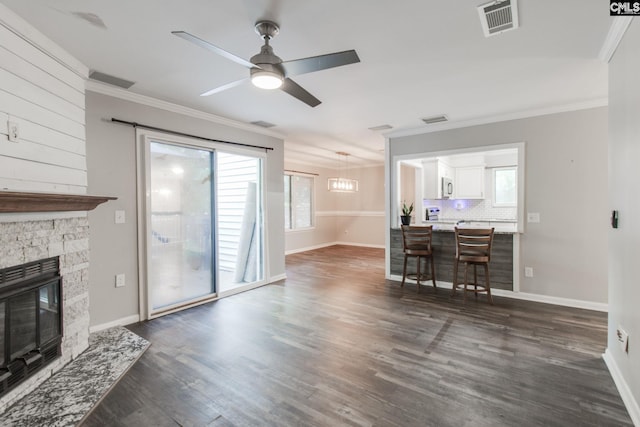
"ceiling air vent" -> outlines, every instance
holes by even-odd
[[[391,125],[385,124],[383,125],[381,125],[368,128],[369,130],[374,131],[380,131],[389,130],[393,128]]]
[[[94,70],[90,73],[89,78],[94,80],[113,85],[126,89],[130,88],[130,87],[136,83],[123,79]]]
[[[498,0],[478,6],[478,11],[485,36],[487,37],[518,28],[518,21],[517,4],[516,0]]]
[[[422,118],[422,121],[427,124],[434,124],[436,123],[448,121],[448,119],[446,115],[441,115],[439,116],[435,116],[426,118]]]
[[[270,128],[276,126],[275,124],[269,122],[263,121],[252,121],[251,124],[265,128]]]

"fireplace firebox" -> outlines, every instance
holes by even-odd
[[[61,303],[62,281],[59,271],[59,258],[54,257],[0,270],[0,397],[7,392],[61,355],[62,327],[62,307]]]

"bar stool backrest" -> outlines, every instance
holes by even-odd
[[[412,226],[402,225],[403,248],[405,253],[410,254],[420,252],[426,252],[430,253],[432,250],[432,226]]]
[[[455,227],[456,253],[456,258],[461,261],[470,262],[476,262],[481,263],[490,261],[492,241],[493,240],[494,228],[487,229],[461,228]]]

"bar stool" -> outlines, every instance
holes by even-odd
[[[490,275],[488,266],[491,258],[491,249],[494,231],[494,228],[486,229],[477,229],[461,228],[455,227],[456,253],[454,263],[454,276],[453,281],[452,296],[455,296],[457,289],[462,286],[463,294],[463,299],[466,303],[466,296],[467,292],[474,292],[477,299],[478,293],[486,293],[490,304],[493,304],[490,286]],[[458,269],[460,261],[465,264],[464,281],[461,285],[458,282]],[[480,265],[484,267],[484,273],[485,277],[484,284],[478,284],[477,267]],[[468,280],[468,270],[469,264],[473,266],[474,281],[471,284]]]
[[[401,286],[403,288],[406,278],[415,279],[417,283],[417,290],[419,293],[420,287],[420,281],[431,278],[434,288],[436,287],[435,274],[432,246],[432,226],[415,226],[403,225],[402,230],[404,259],[403,270],[403,276]],[[407,260],[411,257],[416,258],[416,274],[407,274]],[[430,277],[425,274],[428,266],[426,259],[430,259]],[[421,260],[425,258],[425,272],[421,273]]]

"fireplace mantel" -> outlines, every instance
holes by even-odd
[[[107,196],[97,196],[74,194],[42,193],[5,191],[0,191],[0,213],[50,212],[73,211],[87,211],[95,209],[98,205],[118,198]]]

